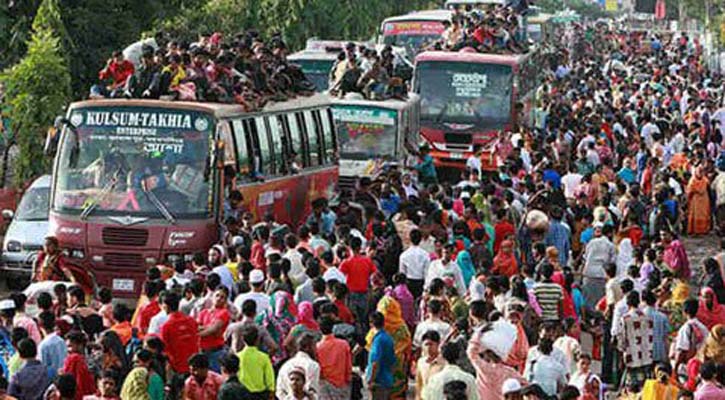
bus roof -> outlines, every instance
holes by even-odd
[[[349,105],[384,108],[394,110],[403,110],[409,108],[416,103],[420,103],[420,99],[418,95],[413,93],[408,93],[408,98],[405,100],[393,99],[381,100],[379,101],[363,99],[355,99],[333,98],[332,101],[332,105]]]
[[[387,18],[383,21],[383,24],[388,23],[394,22],[417,21],[441,21],[439,22],[447,21],[451,19],[452,13],[450,10],[426,10],[422,11],[415,11],[407,14],[395,16]]]
[[[506,0],[447,0],[445,4],[446,7],[454,6],[459,5],[477,5],[481,4],[492,5],[506,5]]]
[[[507,65],[511,66],[520,64],[527,54],[514,54],[508,55],[492,54],[472,52],[462,52],[428,51],[419,54],[416,58],[416,62],[435,61],[470,62],[471,63],[483,63]]]
[[[301,96],[284,102],[272,102],[268,104],[262,109],[250,112],[245,110],[241,105],[220,103],[177,101],[140,99],[110,99],[88,100],[72,103],[70,107],[72,109],[91,107],[151,107],[177,109],[209,113],[221,118],[243,114],[253,115],[265,112],[275,112],[324,106],[330,104],[330,97],[324,94],[315,94],[308,97]]]

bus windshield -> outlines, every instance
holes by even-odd
[[[396,155],[397,132],[397,111],[380,108],[353,106],[334,106],[333,113],[337,128],[341,159],[364,160],[386,157],[392,157]]]
[[[420,62],[416,69],[416,87],[421,97],[421,120],[438,123],[473,124],[491,129],[502,129],[511,119],[512,68],[506,65],[440,61]]]
[[[329,77],[330,71],[334,63],[334,60],[323,60],[301,59],[289,60],[299,65],[307,78],[313,82],[317,91],[322,92],[328,89],[329,83]]]
[[[52,207],[57,212],[85,216],[89,214],[106,216],[131,215],[141,217],[206,218],[210,213],[211,186],[208,179],[210,159],[210,130],[214,125],[210,116],[199,112],[140,107],[92,107],[72,110],[69,121],[75,128],[66,128],[59,149],[55,188]]]
[[[383,29],[383,44],[388,45],[402,47],[407,51],[410,56],[414,56],[426,45],[439,40],[444,29],[443,23],[433,21],[412,21],[410,22],[389,22],[384,24]]]

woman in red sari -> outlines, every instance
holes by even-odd
[[[706,234],[710,231],[711,223],[711,211],[710,200],[708,192],[709,181],[702,166],[696,168],[694,176],[690,180],[686,189],[688,204],[688,234],[693,235],[701,235]]]

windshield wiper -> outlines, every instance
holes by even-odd
[[[448,101],[443,107],[441,111],[436,117],[434,121],[437,123],[441,122],[440,121],[446,113],[449,106],[449,105]]]
[[[147,189],[143,188],[143,191],[151,202],[160,212],[164,217],[164,218],[172,224],[175,224],[175,219],[168,209],[158,198],[152,191]]]
[[[105,200],[108,195],[115,187],[118,182],[118,176],[122,169],[123,168],[119,168],[110,181],[106,185],[99,194],[99,195],[91,199],[91,201],[86,208],[84,208],[80,215],[80,220],[86,220],[92,211],[95,210],[101,201]]]

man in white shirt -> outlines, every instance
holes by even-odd
[[[478,176],[481,176],[482,163],[481,162],[481,151],[482,151],[479,145],[474,146],[474,151],[472,155],[467,159],[466,164],[466,168],[470,171],[476,171],[478,174]]]
[[[440,300],[433,299],[428,302],[427,310],[428,314],[426,318],[416,326],[413,338],[413,344],[414,348],[420,348],[422,345],[422,337],[429,331],[436,331],[442,339],[446,339],[451,330],[451,325],[442,320],[440,316],[443,310],[443,305]]]
[[[433,280],[437,278],[444,281],[448,280],[452,280],[453,284],[458,292],[459,296],[464,296],[466,289],[461,270],[457,263],[452,259],[455,249],[455,245],[451,243],[444,245],[442,251],[441,258],[436,260],[431,263],[430,268],[425,278],[425,288],[428,288]]]
[[[548,396],[554,396],[558,393],[559,389],[564,387],[568,381],[568,373],[566,368],[552,356],[553,346],[551,339],[547,338],[542,338],[537,347],[540,352],[540,356],[532,361],[531,363],[527,360],[526,370],[524,376],[529,382],[538,384]]]
[[[651,116],[646,116],[644,125],[641,129],[641,136],[644,140],[648,148],[652,148],[653,144],[654,144],[654,140],[653,136],[656,134],[661,134],[660,130],[658,126],[652,122]]]
[[[300,285],[306,281],[307,277],[302,260],[302,254],[297,249],[299,241],[296,235],[290,233],[285,236],[285,243],[287,250],[282,257],[282,258],[290,261],[290,267],[289,276],[294,286]]]
[[[320,392],[320,365],[314,358],[316,351],[315,338],[310,334],[303,334],[298,340],[297,346],[298,350],[293,357],[286,361],[281,367],[277,376],[276,389],[276,396],[280,399],[286,399],[292,392],[289,375],[293,370],[298,369],[304,371],[305,377],[305,390],[309,393],[314,394],[315,398]]]
[[[581,183],[583,176],[575,171],[569,171],[568,173],[561,177],[561,183],[564,189],[564,193],[566,198],[574,198],[577,189]]]
[[[411,246],[400,255],[399,260],[399,264],[400,272],[406,276],[407,284],[408,288],[416,299],[422,295],[424,283],[431,263],[430,256],[427,251],[423,250],[420,246],[422,239],[422,235],[421,231],[417,229],[413,229],[410,233]]]
[[[612,315],[611,325],[611,333],[612,337],[617,337],[622,328],[621,319],[628,312],[627,297],[628,293],[634,290],[634,284],[632,280],[628,279],[623,279],[619,284],[622,294],[622,298],[615,303]]]
[[[254,300],[257,305],[256,310],[260,315],[271,308],[270,303],[270,298],[264,291],[264,287],[265,277],[263,272],[259,269],[255,269],[250,272],[250,284],[252,288],[251,292],[241,294],[235,299],[234,304],[240,311],[245,301],[249,299]]]
[[[699,306],[697,299],[689,299],[684,302],[683,307],[684,312],[688,319],[679,329],[675,341],[675,372],[679,373],[680,369],[684,367],[689,359],[693,357],[705,344],[705,340],[708,336],[709,332],[706,326],[700,321],[696,317]]]

